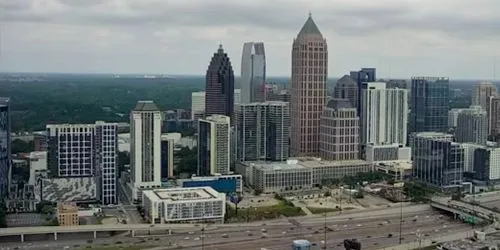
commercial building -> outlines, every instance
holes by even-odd
[[[79,225],[78,211],[78,207],[76,205],[59,202],[57,205],[57,217],[59,225],[60,226],[75,226]]]
[[[494,85],[490,82],[481,82],[477,84],[475,84],[474,89],[472,95],[472,106],[479,106],[488,113],[489,113],[490,105],[490,98],[493,97],[497,96],[497,89],[495,85]]]
[[[285,89],[286,90],[278,90],[274,91],[266,92],[266,101],[278,101],[290,103],[291,99],[291,95],[290,91]]]
[[[474,180],[479,181],[486,185],[492,185],[500,183],[500,148],[481,147],[474,150],[473,167],[473,176]]]
[[[352,77],[348,75],[345,75],[339,79],[336,83],[334,90],[334,96],[332,96],[336,99],[346,99],[350,101],[353,107],[357,109],[357,108],[359,104],[359,91],[358,84]]]
[[[323,161],[318,158],[300,158],[288,160],[287,162],[242,162],[237,165],[236,171],[244,177],[246,183],[256,189],[265,193],[278,192],[283,192],[304,189],[309,189],[317,185],[321,185],[332,180],[340,179],[346,176],[353,176],[362,172],[369,172],[373,170],[371,164],[365,161],[360,160],[344,161]]]
[[[198,121],[198,164],[197,176],[205,176],[219,174],[228,174],[230,169],[230,155],[231,151],[230,149],[231,145],[230,136],[230,118],[223,115],[213,115]]]
[[[35,185],[37,178],[37,174],[38,176],[41,171],[47,171],[47,151],[34,151],[29,154],[28,157],[29,164],[30,174],[28,182],[29,185]]]
[[[117,178],[118,164],[117,160],[118,152],[117,124],[98,121],[94,124],[54,124],[46,126],[48,138],[47,165],[50,178],[68,178],[72,179],[77,178],[91,177],[95,178],[95,183],[98,187],[99,192],[97,195],[102,204],[117,204],[117,199],[116,182]]]
[[[460,144],[453,141],[453,135],[449,134],[433,132],[422,132],[414,135],[412,148],[413,168],[413,179],[444,190],[461,187],[464,169],[464,151]]]
[[[457,142],[466,142],[480,144],[484,145],[487,141],[488,137],[488,125],[487,112],[480,106],[472,106],[467,109],[463,109],[458,115],[457,122],[457,126],[455,130],[455,138]]]
[[[381,172],[386,174],[390,176],[392,178],[397,181],[403,181],[408,179],[411,178],[412,174],[412,162],[410,161],[404,161],[398,160],[396,161],[387,161],[377,162],[374,166],[375,171]]]
[[[310,15],[295,39],[294,38],[292,50],[291,105],[291,117],[293,117],[291,124],[291,155],[296,156],[319,156],[319,150],[320,120],[325,102],[327,90],[326,84],[327,80],[328,60],[328,54],[327,43]]]
[[[359,118],[353,102],[347,99],[329,99],[325,107],[324,108],[320,123],[320,155],[322,159],[329,160],[352,160],[359,159]]]
[[[377,80],[376,77],[376,69],[374,68],[362,68],[361,70],[357,71],[352,71],[350,72],[350,76],[357,84],[358,92],[358,96],[357,98],[358,102],[356,106],[358,110],[358,116],[362,116],[363,111],[361,107],[361,103],[362,93],[361,91],[363,82],[364,83],[374,82]]]
[[[152,101],[139,101],[134,109],[130,114],[131,134],[130,154],[131,158],[130,160],[132,185],[132,199],[137,200],[142,197],[141,190],[146,189],[161,187],[161,131],[162,117],[161,112],[157,105]]]
[[[361,124],[362,128],[361,137],[362,144],[367,145],[375,145],[398,144],[405,146],[407,142],[408,105],[408,90],[404,89],[386,89],[386,82],[369,82],[362,84],[362,89],[361,108],[363,111],[361,115]]]
[[[181,179],[177,180],[178,186],[186,188],[187,187],[203,187],[207,186],[212,188],[218,192],[228,194],[238,193],[242,194],[242,175],[216,175],[212,176],[193,176],[188,179]]]
[[[412,77],[411,91],[411,99],[410,106],[411,110],[410,117],[410,132],[447,132],[448,126],[449,94],[449,79],[444,77]]]
[[[229,57],[224,51],[222,45],[220,45],[218,51],[213,56],[206,73],[205,102],[205,115],[208,116],[217,114],[232,117],[234,106],[234,76],[233,71]]]
[[[489,115],[489,131],[490,135],[496,138],[500,132],[500,97],[493,97],[493,95],[490,99],[490,107],[488,117]]]
[[[0,196],[2,197],[6,196],[8,192],[8,188],[10,184],[11,164],[12,161],[11,156],[11,125],[10,102],[10,98],[4,97],[0,97]]]
[[[174,170],[174,154],[175,138],[169,137],[169,135],[167,134],[162,134],[161,139],[161,180],[164,181],[170,178],[174,177],[173,168]]]
[[[196,187],[192,188],[180,188],[147,190],[143,191],[142,204],[145,211],[145,217],[153,224],[157,223],[192,222],[208,222],[210,221],[223,223],[225,214],[226,196],[224,193],[220,193],[209,187]]]
[[[205,92],[203,91],[201,92],[192,92],[191,95],[191,120],[195,120],[204,117],[205,107]]]
[[[394,143],[395,144],[373,145],[367,145],[365,148],[365,159],[369,162],[391,161],[395,161],[399,160],[404,161],[409,161],[411,158],[411,147],[405,147],[400,144]]]
[[[240,104],[236,106],[235,119],[235,140],[237,159],[241,161],[254,161],[259,160],[282,161],[287,160],[289,153],[290,119],[289,104],[285,102],[264,102],[260,103],[252,103]]]
[[[245,103],[264,102],[266,99],[265,87],[266,73],[266,62],[264,46],[264,42],[247,42],[243,44],[241,67],[241,103]]]

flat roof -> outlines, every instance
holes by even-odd
[[[213,199],[217,198],[216,196],[217,192],[213,188],[209,187],[195,187],[191,188],[168,188],[162,189],[146,190],[142,192],[147,196],[157,200],[168,201],[181,201],[196,200]]]
[[[402,160],[398,161],[387,161],[377,162],[375,165],[379,167],[386,167],[396,169],[401,169],[408,170],[412,169],[412,161],[405,161]]]
[[[300,158],[290,159],[288,161],[284,162],[256,161],[258,162],[243,162],[243,164],[261,169],[272,170],[277,170],[300,169],[306,169],[318,167],[341,167],[357,165],[367,165],[371,163],[363,160],[357,160],[335,161],[326,161],[319,158],[309,157],[304,158]]]

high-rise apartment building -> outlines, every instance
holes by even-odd
[[[231,146],[230,135],[231,131],[230,124],[230,119],[228,116],[218,115],[213,115],[203,119],[198,120],[198,163],[197,176],[206,176],[218,174],[228,174],[230,170],[230,156],[231,152],[230,148]]]
[[[344,75],[343,77],[338,80],[335,86],[334,91],[334,95],[333,97],[337,99],[346,99],[350,101],[356,109],[357,109],[359,102],[358,97],[359,99],[359,94],[358,92],[359,90],[357,82],[350,76],[348,75]]]
[[[412,151],[413,165],[413,178],[416,180],[432,186],[444,189],[456,188],[461,186],[464,169],[464,150],[459,143],[453,142],[453,135],[433,132],[423,132],[414,134],[413,139]]]
[[[10,183],[11,167],[12,162],[11,155],[11,126],[10,103],[10,98],[4,97],[0,97],[0,196],[4,198],[7,194]]]
[[[350,73],[350,77],[357,83],[358,91],[358,96],[357,98],[358,102],[356,106],[358,110],[358,116],[362,117],[361,99],[362,92],[361,94],[362,84],[364,83],[371,82],[375,82],[376,80],[376,69],[374,68],[362,68],[361,70],[357,71],[351,71]]]
[[[219,49],[213,56],[206,73],[205,115],[210,116],[216,114],[232,117],[234,108],[234,76],[233,71],[229,57],[224,51],[222,45],[220,45]]]
[[[448,111],[448,128],[452,129],[457,127],[457,124],[458,116],[463,109],[452,109]]]
[[[289,106],[288,102],[263,102],[261,103],[249,103],[237,105],[235,113],[236,144],[237,150],[237,159],[240,161],[256,161],[260,160],[279,161],[283,161],[287,160],[289,151],[290,121]]]
[[[328,54],[327,43],[310,15],[293,42],[292,53],[291,101],[291,155],[296,156],[319,156],[319,148],[320,120],[325,102],[327,87],[326,89],[328,62]]]
[[[265,87],[266,73],[266,62],[264,46],[264,42],[248,42],[243,45],[241,68],[241,103],[264,102],[266,99]]]
[[[483,145],[486,144],[488,137],[488,127],[487,114],[485,110],[480,106],[472,106],[468,109],[464,109],[458,114],[457,121],[457,126],[455,132],[455,138],[457,142],[466,142],[479,144]]]
[[[191,95],[191,119],[194,120],[205,117],[204,116],[205,108],[205,94],[204,90],[199,92],[192,92]]]
[[[497,96],[497,89],[495,85],[494,85],[490,82],[480,82],[474,86],[474,88],[472,96],[472,106],[480,106],[487,112],[489,112],[489,105],[490,97],[495,96]]]
[[[107,123],[99,121],[94,124],[55,124],[47,125],[47,143],[48,147],[47,158],[47,166],[50,178],[72,178],[95,177],[95,183],[97,183],[97,195],[104,206],[105,204],[117,204],[117,189],[116,185],[118,169],[118,138],[117,134],[118,126],[116,123]]]
[[[446,132],[448,128],[449,93],[449,79],[444,77],[413,77],[411,87],[411,100],[410,105],[411,109],[410,120],[411,132]]]
[[[325,107],[321,118],[320,135],[320,158],[327,160],[341,161],[348,160],[355,160],[359,159],[359,118],[357,115],[357,111],[353,103],[347,99],[329,99]]]
[[[362,85],[362,93],[361,108],[363,111],[361,118],[361,133],[362,143],[366,145],[368,144],[377,145],[398,144],[402,146],[406,146],[407,140],[408,102],[408,90],[395,88],[387,90],[385,82],[367,82]]]
[[[133,185],[133,189],[132,196],[134,200],[139,200],[142,196],[142,190],[161,187],[161,133],[162,117],[161,112],[157,105],[152,101],[139,101],[136,106],[132,111],[130,115],[130,130],[131,136],[130,151],[131,157],[130,161],[131,171],[131,177]]]

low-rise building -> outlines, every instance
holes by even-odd
[[[367,145],[365,151],[366,149],[366,160],[372,163],[384,161],[407,161],[411,160],[411,147],[406,147],[400,144],[387,144],[385,145]]]
[[[142,203],[144,210],[145,217],[153,224],[157,223],[196,222],[210,221],[223,223],[225,214],[226,196],[224,193],[220,193],[209,187],[195,187],[191,188],[178,188],[162,189],[144,190],[142,193]]]
[[[67,203],[58,203],[57,208],[57,216],[58,222],[60,226],[72,226],[79,225],[78,211],[78,207],[75,205]]]
[[[310,158],[307,157],[303,158],[292,159],[285,162],[241,162],[236,168],[236,172],[243,174],[246,184],[265,193],[278,192],[301,189],[309,189],[317,185],[323,184],[331,180],[340,179],[346,176],[352,176],[362,172],[369,172],[373,170],[372,165],[366,161],[360,160],[338,161],[323,161],[318,158]]]
[[[383,162],[378,162],[374,164],[374,167],[375,171],[378,171],[386,174],[390,176],[395,180],[397,180],[401,181],[410,178],[412,174],[412,162],[410,161],[385,161]]]

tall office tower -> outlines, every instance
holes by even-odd
[[[117,160],[118,156],[118,140],[117,135],[118,125],[115,123],[107,123],[99,121],[94,124],[52,124],[46,126],[48,138],[47,167],[49,170],[49,176],[53,178],[69,178],[94,177],[97,184],[98,197],[104,205],[117,203],[117,182],[118,164]]]
[[[350,77],[357,83],[358,91],[358,96],[357,101],[358,99],[358,103],[356,106],[358,110],[358,116],[362,117],[361,98],[361,94],[362,84],[366,82],[375,82],[376,80],[376,69],[374,68],[363,68],[359,71],[351,71],[350,73]]]
[[[320,137],[320,155],[322,159],[329,160],[354,160],[359,159],[359,118],[357,115],[357,111],[353,103],[347,99],[329,99],[323,111],[323,114],[321,118]]]
[[[219,49],[213,56],[206,73],[205,115],[210,116],[216,114],[232,117],[234,108],[234,76],[233,71],[229,57],[224,51],[222,45],[220,45]]]
[[[489,103],[490,97],[495,96],[497,96],[497,89],[495,85],[494,85],[490,82],[480,82],[474,86],[474,88],[472,96],[472,106],[480,106],[487,112],[489,112]]]
[[[393,144],[398,144],[402,146],[406,145],[407,141],[408,102],[408,90],[404,89],[386,89],[386,82],[368,82],[363,84],[361,92],[362,92],[361,108],[363,111],[361,118],[361,140],[362,144],[382,145]]]
[[[457,142],[467,142],[479,144],[483,145],[486,144],[488,135],[488,127],[487,114],[485,110],[480,106],[472,106],[467,109],[463,109],[458,115],[457,122],[457,126],[455,132],[455,137]]]
[[[94,152],[97,182],[99,186],[97,189],[101,201],[103,205],[114,204],[118,203],[117,187],[118,171],[118,124],[114,123],[107,123],[100,121],[95,123],[94,146]]]
[[[490,106],[488,115],[489,119],[489,135],[494,137],[497,138],[500,133],[500,97],[496,97],[492,96],[491,98],[490,96]]]
[[[413,137],[412,153],[413,163],[413,179],[435,187],[446,189],[460,187],[462,183],[462,178],[464,170],[464,150],[459,143],[453,142],[453,136],[449,134],[429,132],[416,133]]]
[[[264,46],[264,42],[248,42],[243,45],[241,68],[241,103],[264,102],[266,99],[265,87],[266,73],[266,63]]]
[[[234,89],[234,105],[241,103],[241,89]]]
[[[130,124],[131,138],[130,149],[131,157],[130,161],[131,171],[131,177],[133,184],[133,189],[132,196],[134,200],[138,200],[142,198],[142,190],[152,188],[161,187],[161,131],[162,119],[161,112],[157,105],[152,101],[138,101],[137,105],[132,111],[130,115]]]
[[[291,102],[291,117],[293,117],[291,125],[291,154],[294,156],[319,156],[319,135],[320,119],[325,102],[327,89],[326,87],[328,63],[327,43],[310,15],[293,42],[292,53]]]
[[[344,75],[343,77],[338,80],[335,86],[334,92],[334,96],[333,97],[337,99],[347,99],[352,102],[352,103],[356,109],[358,106],[358,98],[359,96],[358,91],[359,91],[357,82],[350,76],[348,75]]]
[[[230,138],[230,119],[228,116],[218,115],[213,115],[203,119],[198,120],[198,163],[197,176],[206,176],[218,174],[228,174],[230,170],[230,154],[231,152],[230,147],[231,143]]]
[[[10,103],[10,98],[4,97],[0,97],[0,197],[6,197],[10,183],[11,165],[12,161],[11,156],[11,126]]]
[[[170,137],[166,134],[161,136],[161,178],[163,182],[169,178],[175,177],[174,176],[173,172],[174,162],[174,139]]]
[[[449,94],[449,79],[444,77],[412,77],[411,91],[411,100],[410,104],[411,108],[410,120],[411,132],[446,132],[448,127]]]
[[[204,116],[205,108],[205,94],[204,90],[199,92],[192,92],[191,95],[191,119],[194,120],[205,117]]]
[[[289,146],[288,139],[290,135],[290,125],[289,104],[285,102],[263,102],[261,103],[249,103],[237,105],[235,113],[236,145],[237,149],[237,159],[240,161],[256,161],[261,160],[280,161],[284,161],[288,159]]]

